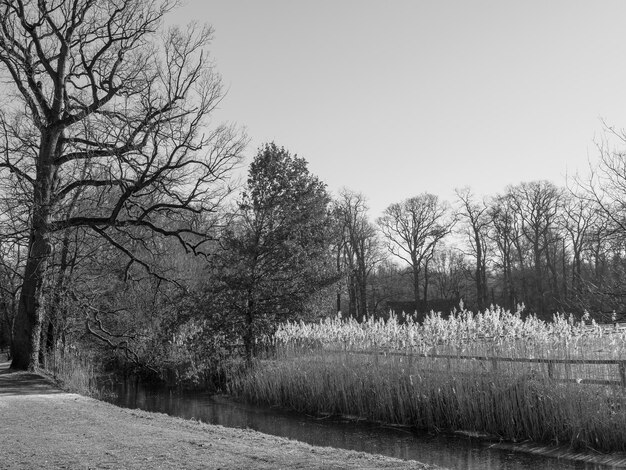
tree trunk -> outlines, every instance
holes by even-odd
[[[481,241],[481,237],[478,229],[474,228],[474,240],[476,253],[476,268],[475,272],[476,292],[476,307],[478,311],[483,311],[486,297],[486,288],[484,263],[483,247]]]
[[[365,273],[363,268],[359,274],[358,285],[358,295],[359,311],[358,313],[359,317],[359,321],[363,321],[367,315],[367,277]]]
[[[254,301],[250,296],[246,302],[245,315],[245,327],[242,340],[243,339],[246,360],[249,364],[252,360],[255,352],[254,349],[255,332],[254,329],[254,316],[255,318],[254,309]]]
[[[424,267],[424,285],[423,296],[425,308],[427,309],[428,296],[429,280],[428,262],[427,262]]]
[[[511,267],[511,260],[509,259],[506,266],[505,270],[506,274],[505,276],[506,280],[505,281],[507,288],[507,294],[506,301],[508,304],[508,308],[514,311],[517,306],[515,301],[516,297],[515,287],[513,284],[513,271]]]
[[[50,249],[50,245],[44,230],[32,230],[31,237],[29,255],[26,266],[15,325],[12,349],[12,368],[20,370],[35,370],[39,360],[39,352],[42,320],[44,316],[45,303],[44,298],[44,281]]]
[[[534,275],[534,285],[535,309],[540,315],[544,313],[543,281],[541,261],[541,252],[538,239],[539,235],[537,233],[533,246]]]
[[[62,132],[58,130],[43,130],[39,150],[37,163],[36,180],[34,186],[32,217],[28,254],[15,324],[14,336],[12,347],[12,368],[22,370],[35,370],[38,364],[42,321],[44,317],[45,306],[44,287],[48,262],[51,252],[50,235],[48,226],[50,218],[52,193],[53,189],[55,172],[52,162],[55,155],[59,150],[57,145]]]
[[[420,269],[415,263],[412,267],[413,277],[414,303],[415,301],[415,313],[418,313],[420,310],[420,296],[419,275]]]
[[[561,299],[562,305],[567,301],[568,297],[568,293],[567,264],[565,246],[565,241],[563,238],[562,245],[561,259],[562,263],[562,283],[560,299]]]
[[[356,286],[357,284],[356,275],[353,270],[348,277],[349,308],[348,313],[350,318],[357,318],[357,296],[356,292],[357,288]]]
[[[575,246],[572,268],[572,287],[575,296],[580,296],[582,292],[582,269],[581,254],[579,249]]]

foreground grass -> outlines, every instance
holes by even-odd
[[[0,363],[0,406],[2,421],[0,428],[0,469],[74,469],[97,468],[150,469],[205,469],[238,470],[244,468],[265,469],[290,468],[309,469],[435,469],[439,467],[374,455],[338,449],[316,447],[282,438],[247,430],[215,426],[154,413],[120,408],[113,405],[75,394],[65,393],[40,376],[22,372],[9,372],[8,363]]]

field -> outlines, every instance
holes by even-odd
[[[609,452],[626,450],[626,330],[556,315],[552,322],[543,322],[531,316],[522,319],[521,310],[513,313],[494,308],[477,314],[462,310],[446,318],[433,313],[420,325],[407,316],[359,322],[338,317],[314,324],[290,323],[282,325],[271,340],[275,353],[233,382],[232,391],[250,401],[286,407],[315,415],[334,414],[434,431],[464,430],[485,433],[510,441],[532,441]]]

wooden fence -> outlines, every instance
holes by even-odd
[[[503,369],[501,364],[533,364],[544,365],[549,378],[561,382],[571,382],[583,384],[612,385],[619,385],[626,388],[626,359],[552,359],[465,355],[461,354],[424,354],[393,350],[366,350],[333,349],[324,351],[335,353],[373,356],[377,365],[381,356],[397,357],[407,362],[408,367],[413,367],[416,361],[427,361],[444,360],[449,371],[453,369],[453,361],[474,361],[482,364],[485,370],[497,371]],[[597,368],[601,366],[615,367],[613,376],[617,379],[595,378],[578,378],[572,377],[571,366],[593,366]],[[566,371],[566,377],[558,377],[556,372],[557,366],[563,366]]]

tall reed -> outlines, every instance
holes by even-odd
[[[45,356],[44,363],[44,370],[53,378],[58,381],[60,385],[63,389],[73,393],[77,393],[94,397],[100,397],[101,393],[97,384],[98,373],[94,358],[88,355],[82,354],[75,350],[68,350],[56,349]]]
[[[518,314],[491,309],[478,315],[462,311],[447,319],[432,313],[422,326],[409,320],[402,322],[395,318],[358,323],[352,320],[332,319],[316,324],[284,324],[274,338],[277,354],[273,360],[260,361],[257,366],[241,373],[230,384],[230,391],[252,402],[282,406],[310,414],[337,414],[431,430],[464,430],[484,432],[512,441],[532,441],[607,451],[626,451],[626,388],[554,381],[538,364],[511,363],[492,368],[487,362],[469,360],[461,361],[404,355],[384,355],[386,351],[416,352],[428,356],[440,352],[477,353],[510,357],[595,357],[624,358],[624,338],[621,332],[611,333],[596,325],[586,326],[559,315],[551,325],[532,318],[523,320]],[[559,373],[564,377],[585,373],[572,366],[563,366]]]

